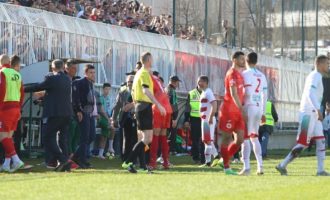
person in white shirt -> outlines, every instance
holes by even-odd
[[[323,127],[322,123],[323,119],[323,115],[320,109],[324,90],[322,80],[322,74],[328,73],[329,60],[328,56],[321,55],[316,57],[315,64],[315,69],[307,77],[305,81],[305,85],[300,106],[299,121],[299,127],[297,139],[297,143],[290,152],[287,156],[276,168],[280,173],[282,175],[287,175],[287,171],[286,169],[287,165],[295,159],[303,150],[307,148],[312,138],[316,144],[317,168],[316,176],[329,176],[330,174],[324,170],[325,150],[325,138],[323,132]]]
[[[323,126],[324,136],[326,137],[327,143],[328,148],[330,148],[330,102],[326,102],[325,116],[323,120]]]
[[[242,160],[244,165],[242,170],[239,175],[250,175],[250,158],[251,148],[250,141],[251,141],[253,149],[257,162],[257,175],[264,175],[263,169],[262,156],[261,146],[258,138],[259,128],[262,118],[264,119],[264,115],[266,107],[267,98],[267,81],[265,75],[256,68],[258,58],[257,53],[252,52],[247,55],[246,60],[248,68],[243,72],[244,84],[245,91],[244,94],[244,111],[247,117],[246,126],[245,140],[242,144]]]
[[[214,137],[216,121],[215,115],[217,108],[217,102],[215,97],[211,89],[209,87],[208,89],[208,84],[209,80],[207,76],[200,76],[198,80],[198,83],[202,90],[202,93],[200,97],[200,108],[202,135],[202,140],[205,146],[204,155],[205,153],[205,164],[204,164],[199,167],[210,167],[211,163],[212,155],[214,156],[214,162],[219,162],[219,157],[217,149],[215,148],[214,141]]]

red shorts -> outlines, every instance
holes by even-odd
[[[245,123],[243,118],[241,114],[239,113],[224,113],[220,112],[219,123],[219,124],[218,128],[222,131],[228,133],[230,133],[242,130],[244,131],[245,129]]]
[[[159,111],[154,111],[153,114],[153,128],[163,129],[167,129],[171,127],[171,117],[172,115],[168,113],[164,116],[161,115]]]
[[[9,132],[14,131],[17,129],[17,125],[19,120],[21,116],[20,109],[14,108],[13,109],[9,109],[7,110],[1,111],[0,118],[0,132]]]

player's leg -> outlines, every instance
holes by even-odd
[[[259,125],[261,121],[262,113],[257,107],[256,109],[252,109],[253,113],[250,113],[252,121],[251,119],[251,123],[249,119],[250,126],[251,126],[249,131],[250,133],[250,138],[257,163],[257,175],[262,175],[263,173],[263,165],[262,154],[261,145],[259,141],[258,136]]]
[[[160,128],[154,128],[153,131],[153,137],[150,149],[150,158],[149,165],[152,169],[156,169],[157,165],[156,161],[157,157],[157,153],[159,148],[159,137],[161,130]]]
[[[165,128],[166,129],[161,129],[160,136],[161,152],[163,159],[163,165],[164,169],[169,169],[170,165],[169,156],[169,147],[167,139],[167,129]]]
[[[324,170],[324,162],[326,155],[325,136],[324,138],[323,131],[322,121],[317,121],[315,126],[314,131],[315,134],[314,139],[316,143],[316,147],[317,165],[317,174],[315,175],[322,176],[329,176],[330,174]]]
[[[243,168],[239,174],[240,175],[249,175],[250,173],[250,158],[251,150],[251,146],[249,138],[246,139],[244,139],[244,141],[241,146],[242,152],[241,151],[242,155]]]
[[[211,142],[211,132],[209,122],[206,120],[202,120],[201,126],[202,132],[202,140],[204,144],[204,148],[205,164],[204,164],[199,167],[210,166],[211,166],[212,147]]]

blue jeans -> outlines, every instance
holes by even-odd
[[[261,146],[262,152],[262,157],[266,157],[267,155],[267,149],[269,138],[269,134],[268,132],[264,132],[263,131],[262,136],[260,139]]]
[[[79,146],[75,153],[75,157],[77,157],[80,161],[85,162],[87,162],[88,158],[89,145],[94,141],[96,134],[95,118],[91,116],[87,113],[83,113],[83,118],[81,122],[79,122],[80,134],[80,141]]]
[[[326,139],[326,142],[329,149],[330,147],[330,129],[328,130],[324,130],[324,135]]]

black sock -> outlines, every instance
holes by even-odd
[[[144,151],[145,144],[141,141],[137,143],[136,142],[135,146],[134,146],[132,151],[129,155],[126,161],[126,163],[134,162],[133,161],[137,158],[141,151],[142,148]]]
[[[145,152],[145,148],[142,148],[140,151],[139,156],[138,154],[140,166],[141,169],[147,169],[146,164],[145,156],[146,158]]]

